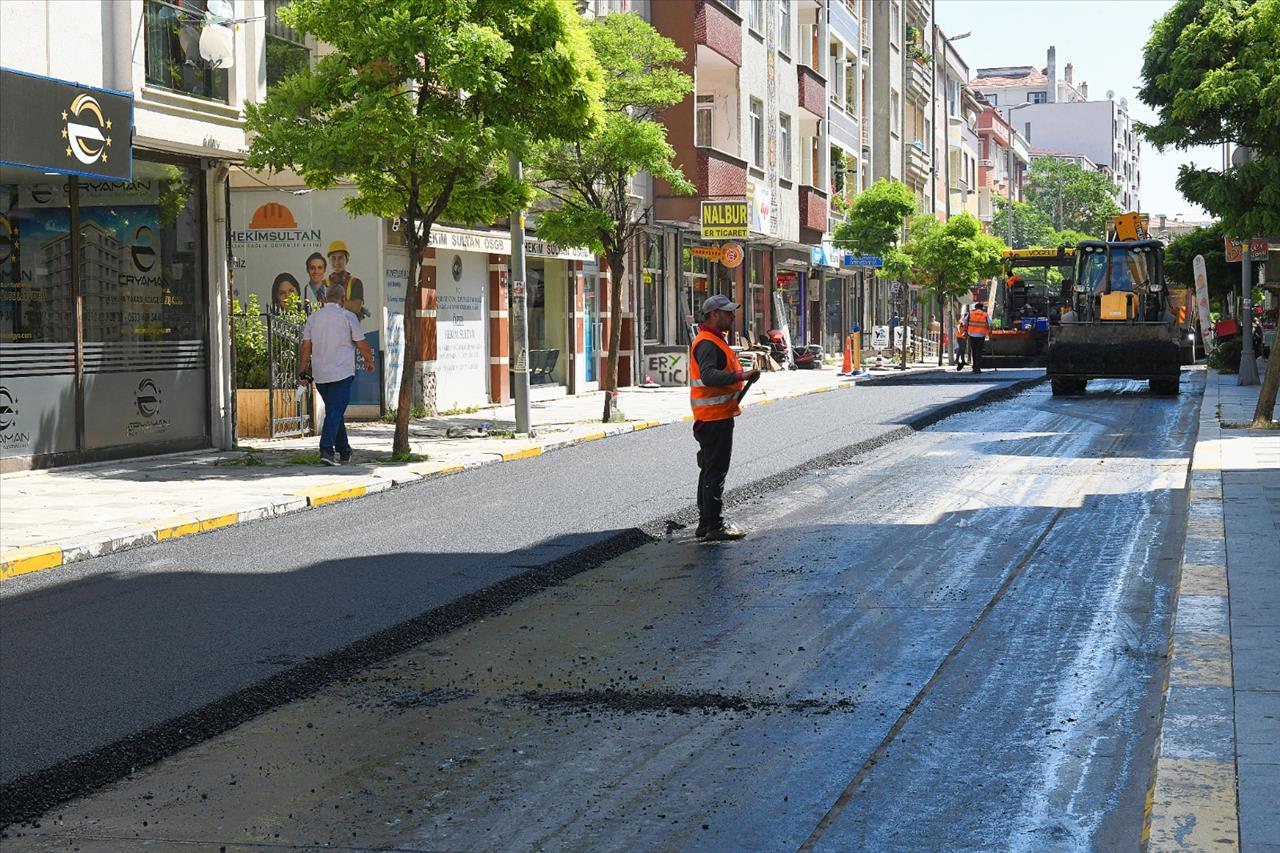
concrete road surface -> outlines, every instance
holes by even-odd
[[[407,850],[1131,850],[1139,844],[1164,677],[1171,601],[1184,521],[1187,464],[1202,380],[1186,377],[1179,399],[1151,397],[1142,382],[1095,382],[1084,398],[1053,399],[1045,387],[963,415],[840,465],[818,469],[778,487],[740,495],[732,515],[756,533],[741,544],[702,545],[680,530],[258,717],[41,818],[39,827],[10,827],[5,850],[133,850],[140,844]],[[305,622],[307,608],[279,616]],[[389,564],[418,557],[386,554]]]

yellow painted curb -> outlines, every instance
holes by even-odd
[[[633,431],[639,431],[659,426],[661,425],[659,421],[647,421],[636,423],[633,428]]]
[[[293,492],[292,493],[306,498],[310,506],[316,506],[358,497],[365,495],[367,490],[364,485],[355,486],[323,487]]]
[[[179,522],[157,529],[156,534],[157,540],[165,540],[216,529],[236,524],[239,519],[239,513],[231,513],[206,519],[185,516],[170,520]]]
[[[1156,782],[1151,794],[1153,804],[1149,832],[1148,850],[1152,853],[1173,850],[1238,850],[1239,843],[1234,761],[1195,759],[1171,759],[1163,756],[1159,761]]]
[[[63,553],[61,548],[56,546],[27,546],[8,550],[0,553],[0,580],[59,567],[63,564]]]
[[[583,436],[577,439],[575,443],[584,443],[605,438],[607,434],[603,431]]]
[[[506,462],[539,456],[542,454],[542,447],[532,447],[501,454],[503,462]]]

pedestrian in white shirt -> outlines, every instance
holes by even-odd
[[[355,351],[358,346],[367,372],[374,371],[373,355],[355,315],[345,308],[346,294],[343,285],[329,285],[326,290],[324,306],[309,316],[304,327],[300,363],[300,377],[306,381],[313,381],[324,402],[325,414],[320,437],[320,455],[322,464],[331,466],[350,461],[352,453],[344,423],[345,411],[349,404],[355,373]]]

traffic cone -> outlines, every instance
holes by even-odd
[[[842,368],[839,375],[846,376],[853,374],[852,351],[852,341],[851,336],[846,336],[844,351]]]

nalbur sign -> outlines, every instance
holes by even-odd
[[[705,200],[701,202],[701,239],[706,240],[747,239],[749,235],[749,212],[747,200]]]

